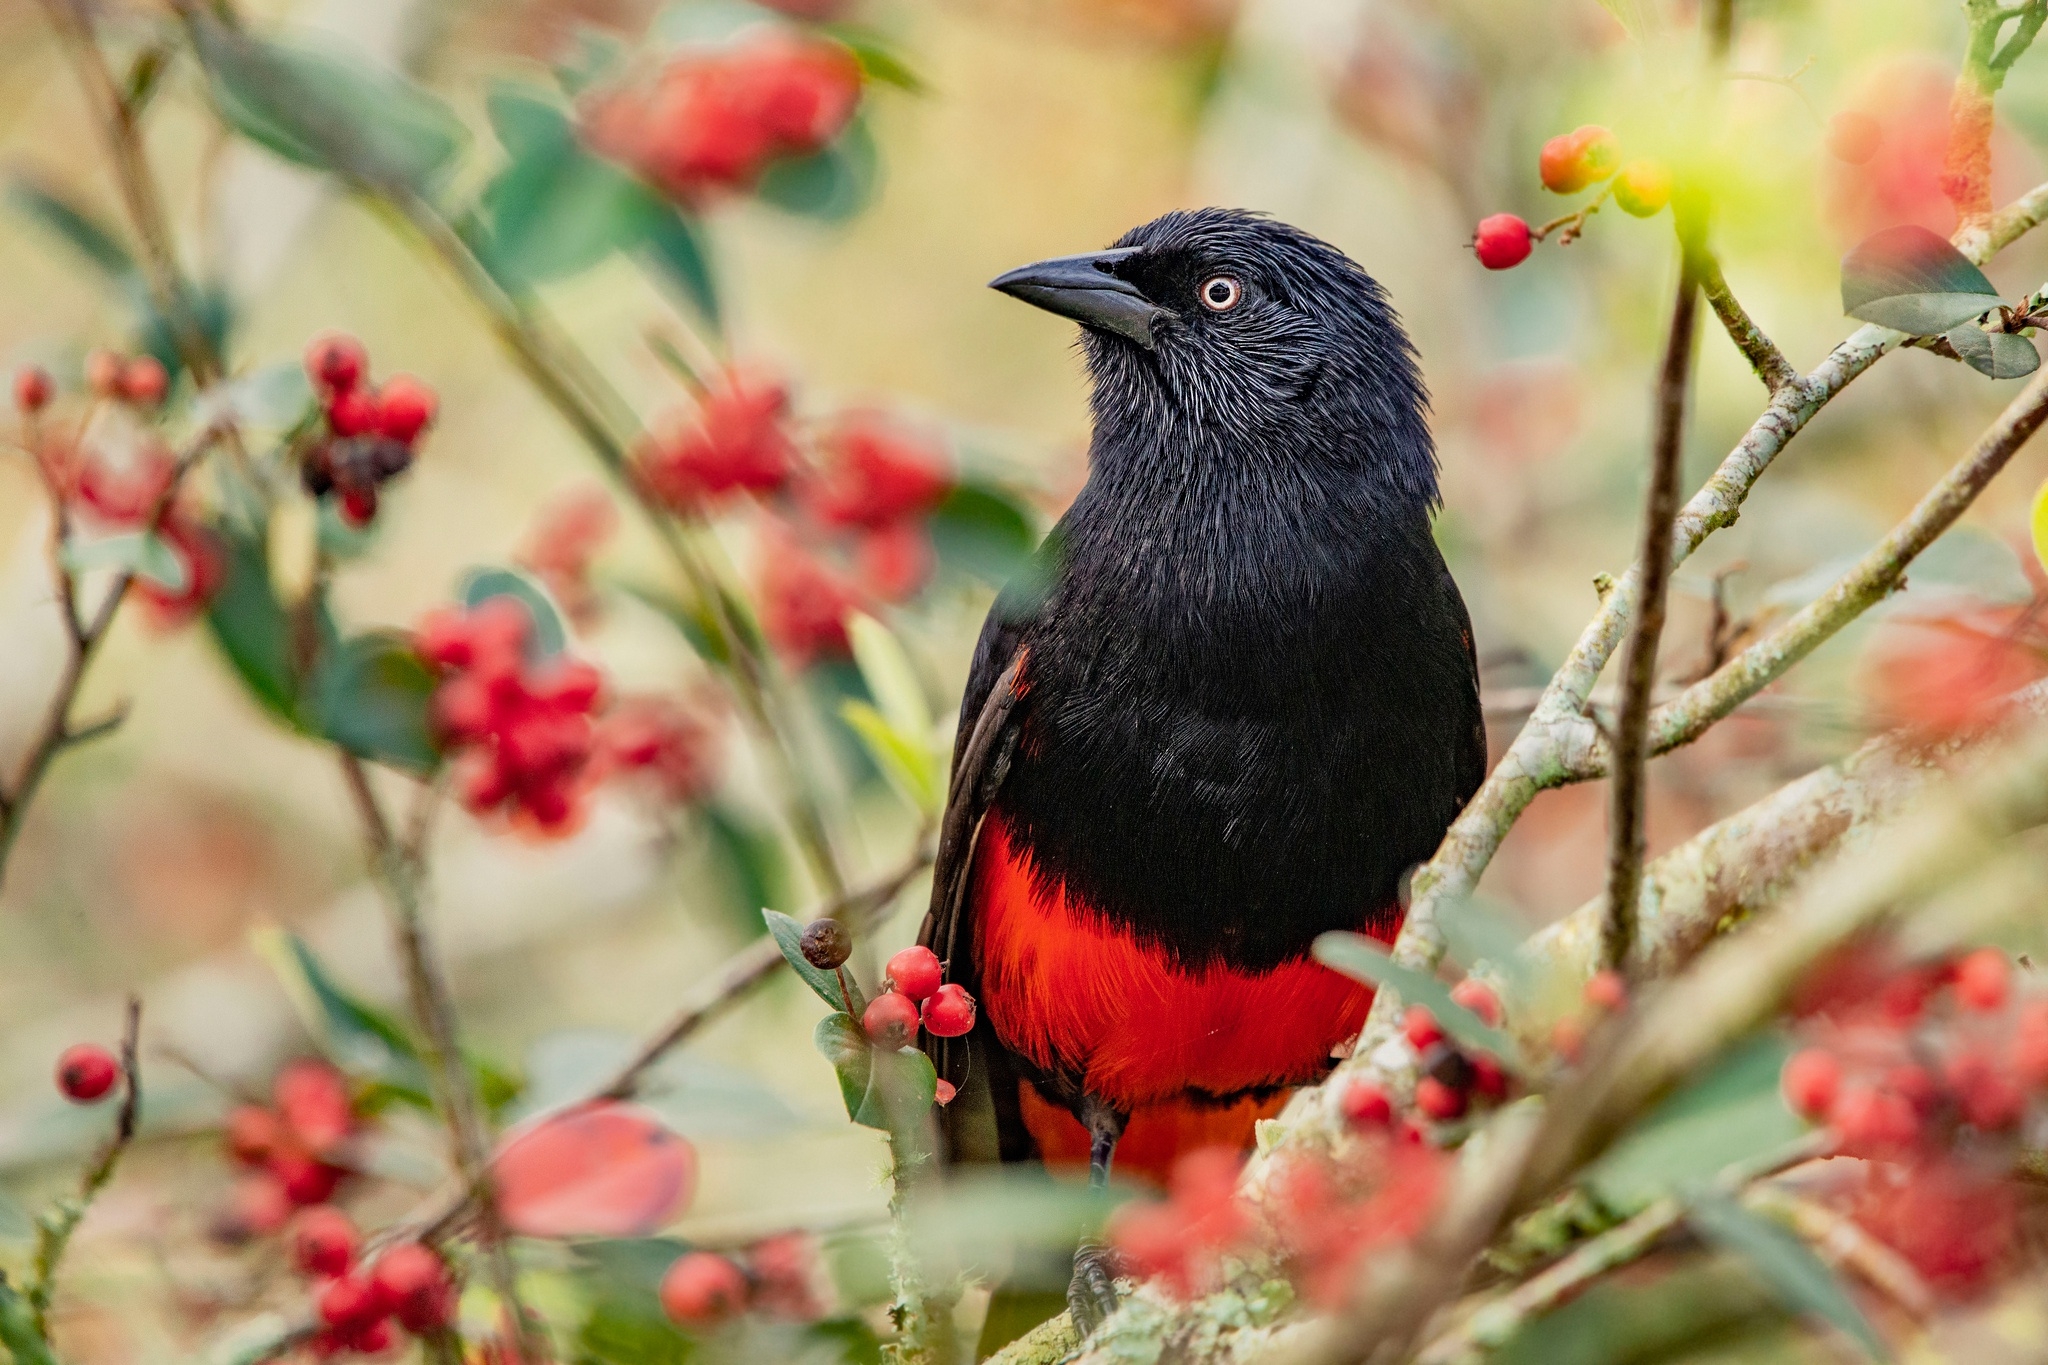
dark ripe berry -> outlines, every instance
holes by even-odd
[[[304,367],[309,380],[322,392],[330,395],[348,392],[356,388],[367,369],[367,356],[363,345],[353,336],[339,332],[328,332],[315,337],[309,344],[304,355]]]
[[[948,983],[938,987],[935,993],[924,1002],[922,1018],[925,1028],[937,1037],[958,1037],[969,1033],[975,1025],[976,1005],[972,996],[959,984]]]
[[[106,399],[118,399],[121,395],[121,387],[125,366],[120,356],[108,350],[97,349],[88,354],[84,366],[84,376],[88,388],[95,396]]]
[[[1487,269],[1496,270],[1508,269],[1526,260],[1533,250],[1533,236],[1528,223],[1518,216],[1510,213],[1500,213],[1482,219],[1477,226],[1472,244],[1479,263]]]
[[[120,1065],[113,1053],[96,1044],[82,1043],[70,1047],[61,1054],[56,1067],[57,1084],[64,1096],[74,1103],[84,1104],[96,1102],[104,1097],[113,1089],[120,1074]]]
[[[1781,1089],[1788,1106],[1803,1117],[1817,1121],[1826,1116],[1835,1102],[1841,1079],[1841,1063],[1833,1053],[1819,1048],[1808,1048],[1793,1054],[1787,1061],[1781,1074]]]
[[[907,1046],[918,1029],[918,1006],[903,995],[889,990],[879,995],[867,1005],[862,1017],[862,1027],[868,1038],[877,1046],[893,1050]]]
[[[1652,159],[1639,159],[1631,162],[1620,171],[1614,180],[1613,193],[1616,204],[1633,217],[1650,217],[1661,211],[1669,202],[1673,187],[1673,175],[1662,162]]]
[[[388,1321],[378,1318],[363,1322],[347,1333],[346,1338],[347,1349],[360,1355],[375,1356],[390,1350],[394,1340],[393,1332]]]
[[[1545,188],[1560,194],[1574,193],[1612,174],[1619,163],[1619,143],[1610,131],[1598,125],[1585,125],[1574,131],[1551,138],[1545,144],[1539,156],[1539,174]]]
[[[308,450],[301,464],[301,476],[302,486],[309,496],[317,498],[323,496],[334,488],[334,476],[331,445],[322,442]]]
[[[1956,964],[1953,987],[1958,1002],[1966,1008],[1983,1012],[1997,1011],[2004,1006],[2010,994],[2011,966],[2004,952],[1995,948],[1984,948],[1969,953]]]
[[[295,1222],[291,1242],[293,1264],[304,1274],[334,1277],[342,1275],[353,1262],[359,1242],[359,1235],[355,1225],[346,1213],[330,1205],[318,1205],[304,1210]]]
[[[341,437],[353,437],[379,430],[381,412],[378,400],[373,396],[356,388],[335,394],[328,406],[328,425],[334,434]]]
[[[809,964],[822,970],[836,970],[848,960],[852,947],[852,936],[845,926],[836,920],[826,918],[813,921],[804,929],[800,941],[800,951]]]
[[[1473,1067],[1466,1055],[1455,1046],[1447,1043],[1439,1043],[1425,1050],[1419,1062],[1421,1071],[1453,1089],[1462,1091],[1469,1088],[1473,1079]]]
[[[365,1276],[344,1274],[328,1283],[318,1295],[315,1306],[318,1317],[327,1326],[345,1331],[367,1323],[381,1315],[378,1297],[369,1279]]]
[[[237,1107],[228,1114],[224,1129],[224,1142],[232,1158],[243,1165],[259,1166],[268,1162],[285,1140],[283,1125],[274,1112],[261,1106],[246,1104]]]
[[[942,963],[930,949],[922,946],[913,946],[900,951],[888,960],[885,970],[887,979],[893,988],[915,1001],[924,1001],[940,989],[943,972]]]
[[[1466,1111],[1468,1102],[1466,1092],[1447,1085],[1432,1077],[1425,1077],[1417,1082],[1415,1093],[1416,1111],[1433,1120],[1446,1121],[1461,1117]]]
[[[1468,977],[1454,986],[1450,993],[1451,999],[1490,1027],[1499,1027],[1504,1014],[1500,1001],[1492,987],[1482,980]]]
[[[1375,1130],[1383,1128],[1391,1122],[1393,1115],[1392,1102],[1383,1088],[1373,1081],[1361,1078],[1353,1081],[1342,1091],[1339,1102],[1341,1111],[1350,1127],[1361,1130]]]
[[[1432,1014],[1426,1007],[1419,1005],[1410,1005],[1403,1016],[1403,1032],[1409,1043],[1419,1052],[1425,1051],[1433,1045],[1442,1041],[1445,1035]]]
[[[437,411],[438,400],[433,390],[411,375],[400,374],[392,376],[377,393],[378,425],[384,435],[404,445],[410,445],[433,420]]]
[[[1611,970],[1603,970],[1592,977],[1584,988],[1583,997],[1586,1003],[1597,1010],[1607,1013],[1616,1013],[1626,1008],[1628,1001],[1628,986],[1619,973]]]
[[[737,1264],[725,1257],[707,1252],[689,1252],[672,1264],[660,1283],[659,1296],[664,1313],[677,1325],[700,1330],[719,1326],[745,1310],[749,1293],[748,1280]]]
[[[939,1079],[935,1086],[935,1103],[942,1106],[950,1104],[957,1094],[954,1084],[944,1079]]]
[[[1878,121],[1869,114],[1856,110],[1844,110],[1833,115],[1829,121],[1825,141],[1828,152],[1837,159],[1849,164],[1861,164],[1870,160],[1882,142],[1883,130]]]
[[[24,366],[17,370],[14,380],[14,399],[17,409],[26,414],[37,413],[49,404],[55,393],[54,381],[48,371],[39,366]]]
[[[128,360],[122,368],[120,379],[121,396],[132,405],[140,407],[154,407],[162,402],[168,390],[169,376],[165,366],[153,356],[144,355]]]

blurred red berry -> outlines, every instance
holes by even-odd
[[[360,1240],[356,1226],[345,1212],[330,1205],[319,1205],[304,1209],[295,1220],[292,1232],[291,1250],[293,1265],[304,1274],[331,1277],[341,1276],[353,1262]]]
[[[373,1318],[357,1325],[345,1335],[346,1348],[359,1355],[374,1356],[382,1354],[390,1350],[394,1343],[394,1336],[389,1322],[380,1318]]]
[[[685,514],[697,514],[737,492],[768,493],[780,488],[789,478],[796,459],[795,446],[785,427],[790,397],[781,383],[761,372],[733,368],[720,375],[701,397],[694,419],[672,422],[666,431],[645,441],[637,454],[638,477],[647,491],[669,509]]]
[[[1534,240],[1529,224],[1517,215],[1501,212],[1482,219],[1477,226],[1472,244],[1480,264],[1490,270],[1508,269],[1527,259],[1533,250]]]
[[[1629,996],[1627,983],[1619,973],[1611,970],[1602,970],[1590,978],[1583,990],[1583,998],[1588,1005],[1602,1013],[1617,1013],[1627,1007]]]
[[[1410,1005],[1403,1015],[1403,1031],[1410,1045],[1420,1052],[1443,1040],[1445,1035],[1434,1016],[1426,1007],[1419,1005]]]
[[[286,1128],[313,1153],[323,1154],[346,1140],[355,1125],[348,1082],[339,1070],[323,1060],[306,1058],[287,1063],[273,1080],[273,1102]]]
[[[151,621],[159,629],[175,628],[198,617],[227,579],[224,551],[212,532],[175,510],[160,522],[156,533],[180,564],[185,578],[183,586],[173,590],[150,578],[139,578],[132,589],[149,610]]]
[[[1826,147],[1830,155],[1840,161],[1854,165],[1866,163],[1875,155],[1883,137],[1882,125],[1869,114],[1859,110],[1842,110],[1830,117],[1825,138]]]
[[[300,1152],[288,1151],[274,1155],[269,1164],[270,1171],[280,1183],[286,1198],[295,1206],[303,1207],[325,1203],[333,1196],[344,1173],[340,1168]]]
[[[754,1307],[765,1314],[788,1321],[812,1321],[825,1315],[817,1283],[820,1270],[815,1240],[804,1232],[788,1232],[763,1238],[748,1249],[747,1259],[752,1281]]]
[[[1503,1018],[1503,1011],[1499,998],[1490,985],[1480,979],[1468,977],[1455,984],[1450,993],[1452,1001],[1477,1017],[1490,1027],[1499,1027]]]
[[[1920,1135],[1920,1122],[1910,1102],[1901,1096],[1865,1083],[1843,1085],[1830,1109],[1827,1119],[1842,1139],[1843,1150],[1853,1155],[1879,1158],[1893,1156],[1911,1147]]]
[[[762,626],[770,641],[794,668],[802,669],[823,658],[847,658],[851,649],[845,623],[847,616],[862,606],[861,594],[840,575],[797,545],[791,535],[776,535],[764,547],[755,590]]]
[[[352,336],[342,332],[327,332],[315,337],[307,346],[304,356],[304,367],[308,378],[323,394],[334,395],[348,392],[356,388],[367,372],[368,358],[362,343]]]
[[[232,1158],[242,1164],[255,1166],[264,1164],[278,1151],[285,1138],[283,1125],[273,1111],[253,1104],[243,1104],[231,1110],[225,1123],[224,1142]]]
[[[714,789],[718,774],[718,733],[707,711],[667,696],[622,698],[598,721],[597,748],[606,773],[636,775],[652,782],[662,799],[677,806],[700,799]]]
[[[922,1012],[923,1026],[937,1037],[959,1037],[971,1031],[975,1023],[976,1004],[972,996],[958,983],[947,983],[938,987],[935,993],[925,1002]]]
[[[1568,1063],[1576,1062],[1582,1053],[1586,1037],[1586,1026],[1583,1020],[1576,1016],[1567,1016],[1556,1021],[1552,1026],[1549,1037],[1550,1048],[1558,1057]]]
[[[2048,1000],[2028,1000],[2021,1005],[2013,1037],[2012,1060],[2016,1076],[2026,1086],[2037,1089],[2048,1083]]]
[[[1468,1100],[1466,1093],[1427,1075],[1418,1081],[1415,1090],[1415,1109],[1432,1120],[1445,1121],[1460,1117],[1467,1111]]]
[[[431,1248],[419,1243],[401,1243],[386,1250],[372,1267],[371,1278],[380,1306],[397,1317],[401,1325],[414,1335],[425,1336],[446,1328],[454,1319],[455,1304],[453,1288],[444,1262]]]
[[[40,366],[23,366],[17,370],[14,379],[14,399],[17,409],[26,414],[38,413],[54,398],[55,384],[49,372]]]
[[[864,1010],[861,1022],[866,1035],[876,1046],[893,1050],[908,1046],[919,1027],[919,1008],[906,996],[894,991],[886,991],[876,996]]]
[[[1669,203],[1674,185],[1672,173],[1664,163],[1651,159],[1638,159],[1627,164],[1615,177],[1613,191],[1615,204],[1634,217],[1649,217],[1658,213]]]
[[[104,399],[119,399],[121,395],[122,379],[125,369],[123,358],[114,352],[96,348],[88,354],[84,363],[84,376],[87,387],[96,397]]]
[[[690,1252],[677,1259],[663,1276],[658,1293],[664,1313],[679,1326],[700,1330],[718,1327],[745,1311],[749,1296],[749,1283],[740,1268],[726,1257],[706,1252]]]
[[[862,533],[856,541],[854,553],[856,575],[863,589],[884,602],[901,603],[915,596],[929,580],[936,564],[931,537],[922,522],[905,520]]]
[[[950,1082],[942,1078],[935,1083],[935,1103],[942,1106],[950,1104],[957,1094],[956,1087]]]
[[[919,438],[878,413],[858,412],[840,416],[822,440],[824,460],[818,472],[798,486],[801,500],[814,517],[828,525],[879,528],[931,510],[950,493],[952,482],[943,450],[934,443]]]
[[[587,485],[550,499],[537,514],[515,559],[538,576],[575,624],[586,627],[597,621],[603,602],[591,579],[591,569],[600,551],[618,529],[618,509],[610,494],[600,486]]]
[[[315,1305],[318,1317],[325,1325],[346,1331],[381,1316],[381,1305],[369,1278],[359,1275],[345,1274],[330,1281],[318,1294]]]
[[[236,1181],[224,1218],[224,1229],[232,1242],[272,1234],[283,1228],[290,1219],[294,1207],[277,1176],[267,1171],[257,1171],[244,1176]]]
[[[435,418],[438,402],[435,392],[416,378],[405,374],[395,374],[382,385],[376,395],[377,425],[382,434],[402,444],[412,445],[419,435]]]
[[[360,436],[379,430],[382,411],[376,396],[357,387],[333,394],[327,408],[328,425],[334,435],[345,438]]]
[[[1500,1100],[1506,1096],[1509,1086],[1507,1073],[1497,1058],[1480,1052],[1469,1058],[1473,1073],[1472,1092],[1490,1100]]]
[[[166,396],[169,385],[169,375],[164,365],[153,356],[144,355],[131,358],[123,365],[119,381],[121,397],[129,404],[140,407],[154,407],[160,404]]]
[[[153,443],[142,446],[120,461],[96,454],[88,458],[78,470],[75,492],[81,505],[95,521],[126,529],[144,526],[170,488],[176,473],[176,463],[168,451]]]
[[[1340,1108],[1346,1120],[1354,1129],[1375,1130],[1383,1128],[1391,1122],[1393,1115],[1392,1103],[1384,1089],[1373,1081],[1361,1078],[1351,1081],[1340,1094]]]
[[[1611,131],[1599,125],[1585,125],[1570,133],[1556,136],[1546,142],[1539,157],[1539,174],[1545,188],[1560,194],[1574,193],[1614,173],[1620,162],[1619,142]]]
[[[1801,1116],[1818,1121],[1826,1117],[1835,1100],[1841,1082],[1841,1065],[1834,1053],[1818,1048],[1808,1048],[1795,1053],[1787,1060],[1781,1075],[1781,1087],[1788,1106]]]
[[[885,975],[892,988],[914,1001],[922,1002],[939,990],[943,977],[943,965],[929,948],[919,945],[906,948],[893,955],[885,965]]]
[[[93,1103],[103,1098],[113,1089],[121,1074],[120,1064],[112,1052],[97,1044],[79,1043],[65,1050],[58,1059],[56,1074],[58,1088],[69,1101],[80,1104]]]
[[[2011,966],[2004,952],[1995,948],[1984,948],[1969,953],[1956,964],[1953,988],[1958,1002],[1968,1009],[1987,1013],[2002,1009],[2010,996]]]

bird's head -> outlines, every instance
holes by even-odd
[[[1124,235],[1110,250],[1047,260],[1008,272],[990,283],[993,288],[1083,324],[1085,351],[1094,385],[1098,461],[1106,451],[1174,453],[1267,468],[1345,468],[1364,471],[1428,504],[1436,499],[1436,463],[1426,421],[1427,398],[1408,337],[1379,284],[1342,252],[1305,232],[1249,212],[1214,209],[1170,213]]]

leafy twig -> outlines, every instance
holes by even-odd
[[[129,996],[120,1050],[123,1091],[112,1134],[83,1174],[76,1194],[57,1202],[39,1218],[31,1277],[25,1295],[35,1333],[47,1339],[47,1315],[64,1255],[77,1228],[97,1194],[110,1182],[120,1159],[135,1138],[141,1095],[139,1055],[140,998]]]

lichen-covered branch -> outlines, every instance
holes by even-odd
[[[1771,394],[1775,394],[1799,379],[1798,373],[1775,344],[1762,332],[1730,290],[1717,258],[1710,253],[1702,253],[1699,269],[1701,291],[1731,339]]]
[[[1951,96],[1948,144],[1945,151],[1942,187],[1964,221],[1980,219],[1991,213],[1992,136],[1995,122],[1994,98],[2015,61],[2031,45],[2048,17],[2048,0],[2026,0],[2009,8],[1997,0],[1964,0],[1970,33],[1962,68]]]

